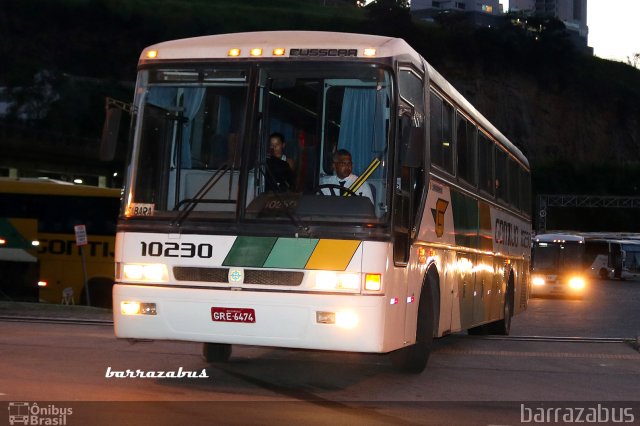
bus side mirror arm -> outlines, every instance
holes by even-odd
[[[132,112],[133,105],[107,97],[105,104],[106,115],[101,138],[100,150],[99,157],[101,161],[112,161],[115,157],[122,113],[124,111],[130,113]]]

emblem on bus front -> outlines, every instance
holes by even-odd
[[[228,276],[228,280],[230,284],[242,284],[244,279],[243,269],[239,268],[230,268],[229,271]]]

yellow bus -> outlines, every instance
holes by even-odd
[[[85,276],[80,248],[76,244],[74,225],[85,225],[88,236],[87,246],[83,246],[87,280],[91,305],[108,307],[111,303],[111,292],[114,276],[114,242],[116,222],[122,190],[79,185],[48,179],[24,178],[0,178],[0,218],[14,230],[20,232],[20,227],[15,225],[26,219],[37,221],[37,232],[35,240],[31,234],[27,240],[34,240],[36,245],[35,255],[39,264],[39,301],[54,303],[86,303],[85,286]]]
[[[164,42],[144,49],[139,60],[127,181],[116,239],[116,282],[114,288],[114,324],[117,337],[201,341],[207,361],[226,361],[233,345],[258,345],[307,349],[388,353],[401,371],[420,372],[425,368],[434,339],[463,330],[508,334],[512,316],[528,307],[531,234],[529,164],[523,153],[488,121],[423,58],[402,39],[368,35],[323,32],[287,31],[217,35]],[[280,169],[290,167],[269,148],[274,132],[284,141],[284,155],[292,160],[295,178],[280,186],[268,186]],[[108,113],[103,149],[108,152],[117,130]]]

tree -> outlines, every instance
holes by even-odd
[[[638,69],[640,69],[640,52],[636,53],[635,53],[630,56],[627,57],[627,63],[632,66]]]

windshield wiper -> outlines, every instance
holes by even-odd
[[[217,184],[227,171],[231,169],[231,165],[224,163],[218,169],[205,183],[192,198],[183,200],[173,209],[178,210],[183,203],[186,202],[186,206],[179,214],[176,219],[172,222],[172,226],[180,226],[186,219],[209,191]]]

